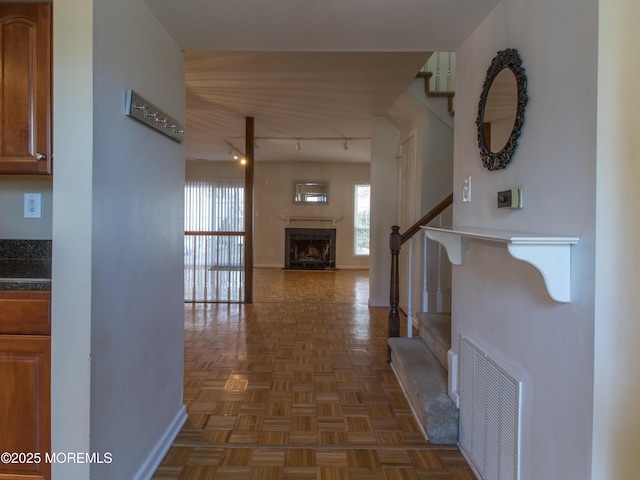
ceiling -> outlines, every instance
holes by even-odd
[[[245,117],[254,117],[256,142],[255,160],[336,161],[368,162],[370,157],[370,126],[372,116],[384,116],[413,79],[432,51],[455,50],[488,14],[499,0],[265,0],[144,0],[151,10],[186,53],[186,159],[229,160],[232,147],[244,153]]]

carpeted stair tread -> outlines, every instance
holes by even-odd
[[[438,360],[445,370],[448,370],[447,352],[451,347],[451,315],[447,313],[426,313],[422,312],[417,314],[419,325],[419,336]]]
[[[407,398],[426,433],[430,443],[444,445],[456,445],[458,440],[458,410],[447,394],[447,372],[439,363],[420,338],[394,337],[387,339],[391,350],[391,362],[398,378],[405,391]]]

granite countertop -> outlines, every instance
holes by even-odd
[[[51,240],[4,240],[0,239],[0,290],[51,290]]]

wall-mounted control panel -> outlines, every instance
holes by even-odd
[[[523,189],[511,189],[507,190],[498,192],[497,197],[497,204],[498,208],[504,208],[521,209],[523,206]]]

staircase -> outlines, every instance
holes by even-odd
[[[426,64],[417,75],[417,78],[424,78],[424,92],[427,97],[439,97],[447,99],[447,108],[450,116],[454,116],[455,78],[456,69],[455,66],[456,56],[455,52],[434,52],[429,58]]]
[[[425,90],[425,94],[429,97],[439,97],[447,99],[447,108],[449,115],[454,116],[455,114],[454,107],[454,103],[455,91],[435,91],[431,90],[430,85],[430,81],[433,75],[433,72],[422,72],[422,71],[417,74],[417,78],[424,78]]]
[[[419,313],[417,316],[419,324],[419,337],[392,337],[388,339],[390,350],[391,364],[411,406],[430,443],[442,445],[455,445],[458,441],[458,409],[448,395],[448,369],[447,354],[451,346],[451,316],[447,314]]]
[[[388,320],[389,338],[389,360],[411,406],[430,443],[442,445],[456,445],[458,441],[458,408],[450,398],[448,392],[448,353],[451,348],[451,315],[444,313],[417,313],[419,337],[411,337],[413,321],[409,315],[407,324],[408,337],[400,337],[399,298],[399,273],[398,258],[402,244],[408,241],[411,252],[411,238],[425,225],[439,217],[453,202],[453,194],[450,194],[417,222],[401,234],[398,226],[393,226],[389,242],[391,253],[390,311]],[[412,263],[410,254],[408,278],[412,277]],[[411,311],[411,300],[407,310]],[[428,301],[423,301],[424,305],[428,305]]]

